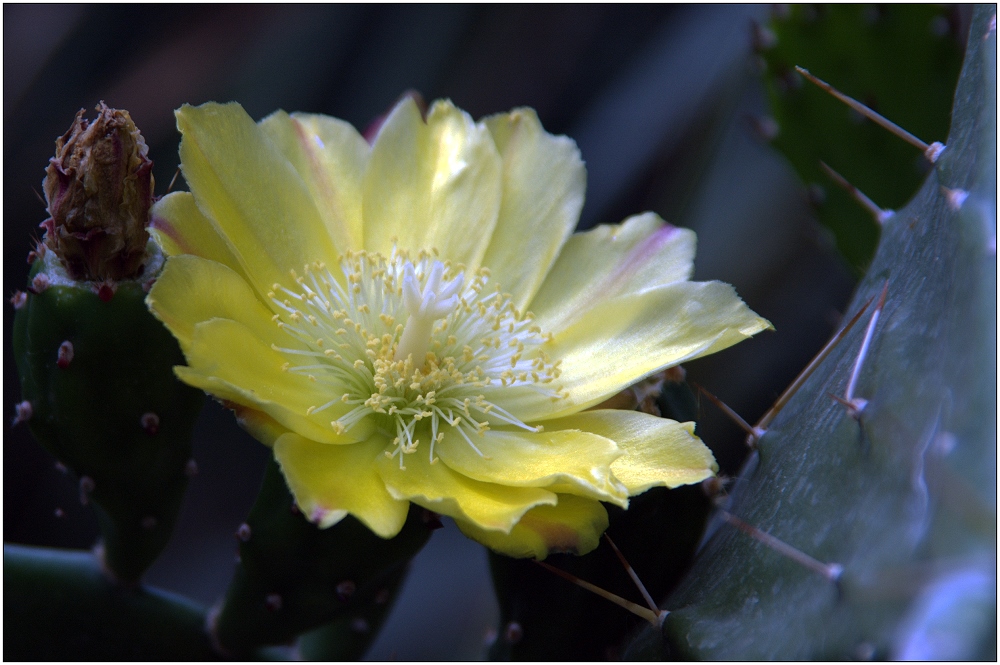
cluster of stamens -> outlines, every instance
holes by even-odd
[[[402,469],[404,455],[414,453],[423,439],[428,441],[430,461],[435,463],[434,446],[444,438],[444,427],[451,427],[480,455],[485,457],[469,435],[482,434],[493,425],[510,425],[538,432],[495,403],[499,392],[511,386],[527,386],[555,400],[563,395],[552,383],[559,377],[559,361],[552,362],[541,346],[553,338],[533,323],[531,314],[519,312],[509,296],[490,284],[490,273],[485,267],[467,273],[463,265],[453,266],[422,250],[414,261],[403,250],[394,250],[388,259],[376,253],[352,252],[340,258],[339,276],[319,262],[304,267],[304,274],[291,273],[296,289],[276,284],[268,295],[281,312],[272,318],[278,326],[298,340],[299,348],[272,347],[290,358],[281,368],[330,386],[330,401],[307,408],[307,417],[343,403],[354,407],[328,424],[338,434],[346,433],[361,420],[373,416],[381,429],[393,439],[394,450],[386,455],[399,458]]]

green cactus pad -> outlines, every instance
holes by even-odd
[[[300,634],[335,622],[350,621],[360,616],[368,622],[369,631],[373,637],[383,613],[376,606],[382,605],[384,592],[394,593],[410,560],[428,540],[430,531],[423,518],[424,510],[413,506],[400,534],[386,541],[349,516],[330,528],[321,530],[298,512],[277,463],[272,461],[267,470],[261,490],[246,522],[238,531],[240,560],[218,615],[212,620],[214,634],[222,649],[233,655],[246,655],[265,645],[289,644]],[[358,646],[338,645],[347,652]]]
[[[8,660],[53,661],[212,660],[216,658],[204,629],[204,610],[187,600],[156,589],[127,589],[108,581],[92,553],[44,548],[4,545],[4,658]]]
[[[179,347],[168,331],[148,311],[141,281],[120,281],[115,291],[104,290],[102,299],[93,283],[71,282],[57,266],[52,252],[36,262],[30,277],[33,288],[15,314],[13,345],[22,388],[22,399],[31,404],[27,425],[41,444],[80,478],[82,501],[93,501],[101,530],[107,568],[123,581],[134,583],[157,557],[170,538],[188,480],[192,429],[204,399],[201,393],[180,383],[173,375],[172,366],[184,363]]]
[[[633,642],[630,657],[654,657],[664,645],[671,656],[687,659],[995,659],[996,590],[996,67],[995,5],[975,9],[963,73],[958,85],[948,146],[916,197],[886,224],[873,264],[846,313],[851,316],[888,284],[887,298],[858,378],[856,397],[868,400],[857,420],[830,395],[844,395],[873,307],[829,355],[775,419],[735,485],[727,511],[823,563],[843,566],[837,583],[720,520],[682,584],[666,601],[667,616],[660,635],[650,629]]]
[[[787,157],[805,184],[811,185],[818,219],[833,232],[839,250],[857,271],[865,270],[874,252],[879,231],[876,221],[820,170],[821,159],[884,209],[898,209],[914,195],[930,166],[916,150],[860,116],[793,72],[796,64],[867,105],[929,143],[943,140],[948,127],[948,115],[961,63],[959,42],[949,34],[949,9],[935,5],[830,5],[792,5],[784,13],[776,12],[770,25],[774,38],[765,37],[759,45],[766,64],[765,79],[778,132],[772,143]]]

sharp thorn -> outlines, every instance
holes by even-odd
[[[920,139],[863,104],[842,93],[829,84],[811,74],[808,70],[796,65],[795,70],[808,80],[864,116],[871,120],[912,145],[920,149],[927,159],[934,163],[946,146],[936,142],[930,145]]]
[[[181,172],[180,166],[178,166],[173,176],[166,189],[166,193],[170,193],[177,179]]]
[[[871,304],[875,297],[871,297],[842,329],[838,331],[788,387],[758,422],[755,428],[764,432],[774,418],[814,371],[853,327]]]
[[[655,612],[598,587],[575,576],[542,561],[535,560],[535,563],[562,578],[610,601],[646,620],[655,628],[659,628],[668,613],[663,610]]]
[[[727,511],[720,509],[719,512],[724,521],[774,550],[780,554],[821,575],[834,583],[838,582],[843,572],[843,567],[838,564],[826,564],[810,556],[791,546],[772,535],[739,519]]]
[[[654,612],[660,612],[659,608],[634,570],[614,543],[608,534],[605,532],[604,537],[613,550],[622,565],[644,598],[650,609]]]
[[[748,434],[748,444],[752,448],[756,447],[756,443],[763,435],[765,430],[753,427],[731,408],[714,395],[709,392],[701,385],[694,383],[695,388],[706,397],[721,410],[736,424]]]
[[[878,319],[884,306],[888,288],[888,280],[887,280],[880,296],[878,304],[873,312],[851,374],[845,393],[844,398],[848,403],[854,403],[854,393],[863,363],[868,351]]]
[[[841,175],[824,162],[819,161],[821,168],[836,184],[849,193],[849,195],[871,214],[879,225],[883,225],[889,219],[895,215],[894,211],[881,208],[859,189],[848,181]]]

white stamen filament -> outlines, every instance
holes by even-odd
[[[404,458],[426,441],[431,464],[436,462],[435,450],[450,430],[482,457],[489,459],[472,441],[471,434],[481,436],[495,424],[539,432],[496,403],[508,386],[528,387],[554,400],[565,395],[553,382],[560,376],[559,361],[552,362],[541,348],[552,337],[533,324],[531,314],[518,312],[507,293],[486,291],[490,273],[483,268],[471,273],[454,269],[424,251],[413,261],[403,252],[395,251],[389,259],[365,252],[351,253],[341,259],[342,278],[319,263],[306,266],[304,275],[292,274],[298,290],[275,284],[269,295],[277,313],[272,320],[298,343],[271,347],[284,356],[283,369],[330,388],[329,396],[304,410],[306,416],[328,424],[339,435],[347,432],[364,418],[375,418],[376,427],[394,441],[386,456],[398,456],[401,469]],[[335,411],[323,420],[322,412]]]

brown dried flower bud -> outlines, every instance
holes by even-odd
[[[136,277],[140,274],[149,236],[146,230],[153,189],[152,163],[147,157],[147,146],[127,111],[110,109],[101,101],[96,120],[87,121],[81,108],[69,130],[56,141],[56,153],[46,170],[43,186],[50,216],[42,225],[46,229],[45,244],[58,255],[72,279],[89,281],[116,280]]]

